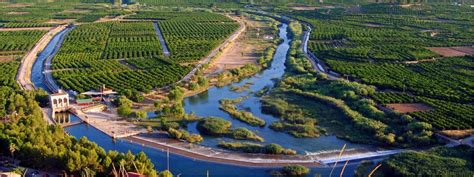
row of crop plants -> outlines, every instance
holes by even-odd
[[[156,12],[144,11],[128,17],[126,18],[139,19],[148,19],[157,20],[162,33],[171,53],[170,58],[171,59],[177,62],[194,62],[209,54],[209,52],[221,43],[240,26],[232,20],[222,15],[205,12]]]
[[[310,11],[293,12],[292,16],[311,24],[313,28],[308,48],[320,59],[326,62],[331,69],[351,79],[377,86],[378,92],[371,96],[377,103],[384,105],[390,103],[424,103],[434,109],[409,114],[420,120],[431,124],[438,129],[468,129],[473,127],[472,103],[474,99],[474,90],[472,73],[474,57],[470,56],[462,57],[444,58],[425,47],[471,46],[474,41],[474,34],[470,28],[474,23],[469,9],[465,7],[427,5],[414,8],[380,5],[362,5],[358,11],[352,11],[341,9],[325,9]],[[406,61],[429,59],[436,58],[435,61],[412,64],[402,63]]]
[[[184,75],[190,71],[190,68],[171,62],[163,60],[162,49],[154,28],[152,22],[108,22],[104,23],[85,24],[78,26],[67,35],[63,44],[58,53],[53,60],[53,76],[62,87],[80,92],[95,89],[103,84],[116,90],[120,91],[126,89],[131,89],[146,92],[150,91],[154,88],[165,86],[180,80]]]
[[[32,31],[0,31],[0,87],[6,86],[7,87],[15,88],[15,89],[19,88],[16,82],[15,77],[17,73],[18,68],[20,64],[20,57],[33,47],[36,42],[47,32],[45,31]]]

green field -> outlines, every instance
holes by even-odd
[[[320,9],[312,11],[295,11],[291,13],[293,17],[311,24],[313,31],[310,37],[309,48],[316,56],[327,64],[330,69],[353,81],[376,86],[378,93],[372,96],[379,104],[384,105],[390,103],[422,103],[435,109],[408,114],[420,120],[431,124],[438,129],[468,129],[473,127],[474,115],[470,112],[474,98],[473,72],[474,60],[472,56],[445,58],[427,49],[427,47],[431,47],[473,46],[474,42],[473,28],[474,24],[474,14],[468,6],[426,5],[405,7],[374,4],[360,6],[355,9]],[[419,63],[407,62],[408,61],[420,61]]]
[[[47,32],[45,31],[0,31],[0,41],[2,41],[0,44],[0,86],[6,86],[14,88],[19,88],[15,80],[16,75],[20,62],[21,58],[28,50],[32,48],[37,41]]]
[[[149,19],[158,20],[158,24],[162,32],[169,49],[171,53],[170,58],[171,60],[179,62],[194,62],[209,54],[209,52],[221,43],[240,26],[232,20],[222,15],[205,12],[155,12],[143,11],[126,18],[137,19]]]

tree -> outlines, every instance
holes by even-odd
[[[131,107],[128,107],[124,105],[120,106],[119,106],[117,110],[118,115],[125,117],[128,117],[132,112]]]
[[[136,111],[135,114],[136,118],[143,119],[147,118],[147,112],[143,111]]]
[[[18,149],[18,148],[14,143],[10,143],[9,146],[9,150],[12,157],[13,160],[14,158],[14,154]]]
[[[165,170],[165,171],[160,172],[158,176],[159,177],[173,177],[173,175],[169,170]]]
[[[183,99],[184,95],[184,90],[180,87],[175,87],[169,92],[168,96],[169,100],[176,102],[181,101]]]
[[[309,174],[310,170],[309,168],[299,165],[293,165],[289,166],[284,166],[282,172],[286,175],[284,176],[297,177],[301,177],[306,175]]]
[[[126,97],[125,96],[121,96],[118,101],[119,106],[117,110],[117,113],[121,116],[128,117],[132,112],[131,108],[133,104],[133,102]]]

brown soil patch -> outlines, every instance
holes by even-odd
[[[461,139],[469,136],[473,134],[474,134],[474,129],[468,129],[466,130],[446,130],[439,132],[442,134],[449,137],[456,139]]]
[[[384,27],[384,25],[373,23],[365,23],[364,26],[377,28],[378,27]]]
[[[404,113],[416,112],[423,111],[433,110],[433,108],[425,104],[421,103],[396,103],[392,104],[387,104],[387,107],[395,111],[395,112]]]
[[[19,15],[28,14],[31,12],[9,12],[6,14],[13,15]]]
[[[428,49],[436,53],[445,57],[451,57],[460,56],[473,55],[474,53],[474,47],[429,47],[426,49]]]
[[[0,56],[0,62],[9,62],[15,60],[15,58],[10,56]]]
[[[21,4],[12,4],[5,7],[9,8],[13,8],[28,7],[33,5],[31,4],[23,4],[19,3]]]
[[[233,69],[241,67],[249,63],[256,64],[257,60],[261,57],[266,48],[271,45],[271,40],[265,40],[264,37],[266,33],[271,29],[262,22],[255,21],[248,18],[241,19],[245,22],[246,26],[246,31],[236,40],[228,46],[216,60],[211,63],[209,67],[205,72],[206,74],[215,73],[219,73],[224,71]]]
[[[62,12],[67,13],[79,13],[84,14],[82,13],[87,13],[91,12],[91,10],[87,10],[77,9],[74,9],[70,10],[66,10]]]
[[[65,24],[74,22],[75,19],[51,19],[45,23],[49,24]]]
[[[35,30],[49,30],[53,27],[32,27],[30,28],[0,28],[0,31],[20,31]]]
[[[290,9],[297,10],[314,10],[318,7],[312,6],[294,6],[289,8],[292,8]]]

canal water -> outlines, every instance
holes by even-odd
[[[48,57],[52,57],[56,54],[60,47],[65,35],[73,28],[67,28],[56,34],[53,38],[44,49],[38,56],[32,68],[31,75],[31,80],[35,86],[37,88],[41,88],[46,91],[51,92],[48,88],[45,83],[45,77],[43,73],[44,68],[44,64],[46,60]]]
[[[280,28],[279,36],[285,41],[279,45],[270,68],[255,76],[241,81],[232,85],[220,88],[212,88],[207,92],[191,97],[185,99],[185,108],[188,113],[192,111],[201,116],[217,116],[225,118],[233,122],[233,127],[246,127],[257,132],[258,135],[264,137],[267,143],[277,143],[282,145],[287,148],[291,148],[301,152],[311,152],[325,150],[332,150],[341,148],[347,142],[340,140],[333,136],[325,136],[318,138],[303,139],[295,138],[284,133],[275,132],[267,127],[273,121],[279,120],[277,118],[261,113],[259,98],[252,95],[251,92],[257,91],[266,86],[274,87],[273,79],[281,78],[285,68],[284,63],[289,46],[290,39],[287,36],[287,25],[283,24]],[[184,177],[205,176],[208,170],[211,177],[267,177],[271,176],[269,172],[276,169],[267,167],[247,167],[223,164],[201,161],[186,157],[174,154],[170,154],[169,158],[170,164],[170,170],[176,175]],[[159,171],[167,169],[167,153],[161,150],[122,140],[113,140],[105,134],[96,129],[85,124],[77,125],[65,128],[69,135],[79,138],[85,137],[107,150],[114,150],[125,153],[129,151],[136,153],[142,151],[146,153]],[[241,108],[248,108],[252,113],[261,118],[265,119],[268,125],[263,128],[255,128],[230,118],[226,113],[219,110],[219,100],[226,98],[234,99],[244,95],[249,97],[238,106]],[[40,55],[32,70],[32,80],[37,88],[47,89],[43,82],[44,78],[42,73],[44,60],[48,57],[54,57],[54,48],[59,48],[61,43],[61,38],[71,29],[67,29],[56,35]],[[247,91],[239,93],[230,91],[230,86],[241,86],[248,82],[254,83]],[[311,168],[311,175],[320,174],[327,177],[331,170],[328,166],[319,168]],[[346,167],[344,176],[353,176],[353,172],[359,163],[352,162]],[[217,142],[222,140],[218,138],[206,137],[202,145],[209,146],[215,146]],[[343,167],[338,165],[333,174],[338,175]],[[196,133],[195,125],[190,125],[189,130]],[[73,121],[79,120],[74,115],[70,115],[70,120]],[[359,146],[357,145],[348,143],[348,148]]]

